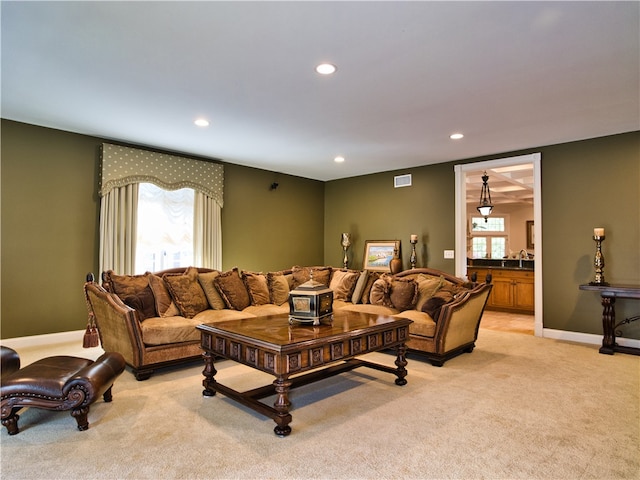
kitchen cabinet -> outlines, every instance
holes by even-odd
[[[477,275],[477,281],[482,282],[484,281],[488,273],[491,273],[493,287],[487,303],[486,308],[491,310],[510,311],[520,313],[534,313],[534,271],[532,270],[513,268],[488,268],[468,267],[467,274],[470,278],[474,271]]]

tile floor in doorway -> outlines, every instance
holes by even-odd
[[[481,320],[480,327],[483,328],[494,330],[532,335],[534,334],[534,315],[532,315],[485,310]]]

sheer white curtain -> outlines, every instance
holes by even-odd
[[[145,182],[139,185],[136,257],[135,262],[136,266],[135,273],[140,274],[146,271],[156,271],[177,266],[187,266],[194,265],[194,190],[190,188],[167,190],[150,183]]]
[[[111,269],[120,274],[133,274],[135,267],[135,259],[137,223],[138,193],[138,183],[134,183],[121,187],[113,188],[102,197],[101,204],[100,227],[100,249],[99,256],[100,272]]]
[[[221,206],[216,200],[201,192],[195,192],[194,215],[194,259],[196,265],[219,270],[222,268],[222,246],[221,223]]]

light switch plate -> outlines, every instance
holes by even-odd
[[[453,259],[455,258],[454,254],[454,250],[444,250],[444,258],[447,259]]]

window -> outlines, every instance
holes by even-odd
[[[150,183],[140,183],[139,188],[138,203],[137,238],[135,259],[136,259],[135,273],[139,274],[149,271],[156,271],[193,264],[194,254],[193,230],[194,216],[194,190],[189,188],[169,191]]]
[[[505,232],[505,217],[488,217],[485,222],[484,217],[472,217],[472,232]]]
[[[224,166],[216,163],[104,143],[102,147],[100,197],[100,238],[99,271],[113,270],[124,275],[170,267],[178,263],[208,268],[220,269],[222,264],[221,210],[223,206]],[[151,195],[165,189],[171,191],[158,195],[168,199],[177,196],[178,200],[168,200],[167,204]],[[143,194],[138,193],[143,182],[164,186],[160,188],[147,185],[143,186]],[[158,231],[161,224],[166,226],[162,232]],[[185,193],[185,188],[192,189]]]
[[[472,238],[471,249],[472,258],[503,258],[506,254],[507,237],[505,233],[505,229],[506,218],[494,216],[487,218],[487,222],[483,217],[472,217],[471,222],[471,234]]]

